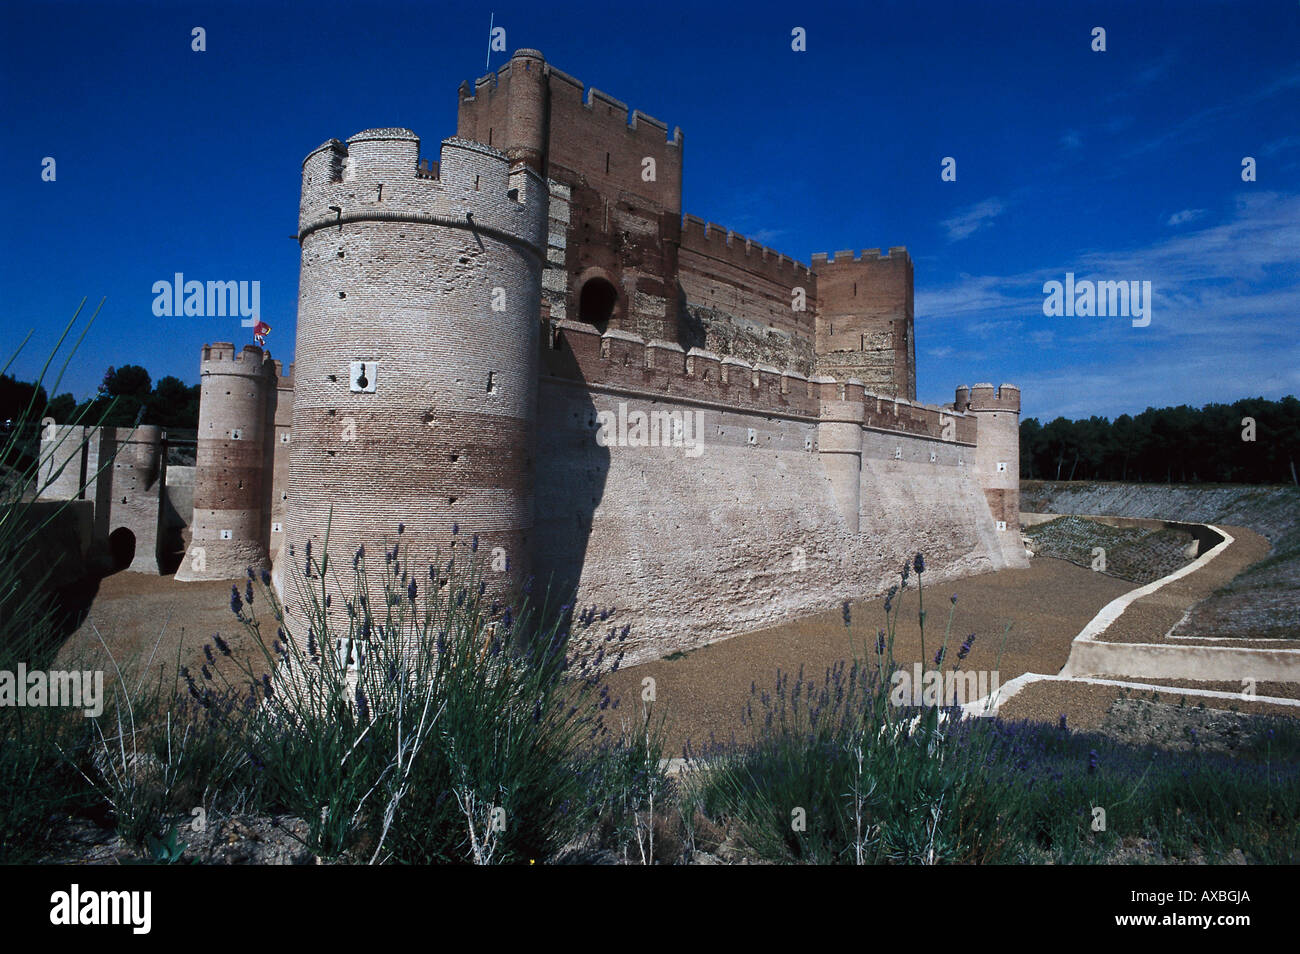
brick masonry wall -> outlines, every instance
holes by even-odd
[[[257,345],[246,345],[237,356],[232,343],[216,343],[205,347],[201,364],[200,415],[196,453],[190,545],[175,575],[178,581],[236,579],[244,576],[247,570],[268,566],[267,535],[268,393],[274,393],[274,367]]]
[[[684,218],[678,262],[678,280],[687,303],[727,313],[743,326],[765,332],[771,328],[786,339],[812,342],[814,335],[814,318],[817,306],[817,278],[805,265],[720,227],[688,215]],[[805,289],[805,311],[793,311],[793,290],[796,286]],[[710,347],[709,341],[690,341],[702,347]]]
[[[904,559],[922,549],[935,581],[982,572],[1005,565],[983,495],[969,467],[956,464],[962,447],[911,436],[864,433],[860,532],[852,533],[838,510],[816,447],[817,422],[756,412],[732,411],[582,387],[543,377],[539,400],[537,570],[542,586],[549,581],[576,604],[615,607],[612,623],[633,625],[626,664],[649,660],[884,591]],[[598,411],[617,413],[620,402],[634,409],[703,413],[704,451],[692,459],[684,447],[601,447],[595,438]],[[902,445],[905,458],[894,460],[894,448]],[[931,449],[943,455],[931,464]]]
[[[533,529],[532,473],[541,273],[546,221],[546,184],[530,169],[509,170],[504,154],[473,142],[444,140],[438,179],[416,177],[420,140],[407,130],[372,130],[310,155],[304,165],[301,228],[302,258],[285,533],[297,556],[276,566],[277,580],[301,571],[307,541],[321,554],[328,521],[333,559],[349,561],[361,544],[376,560],[405,523],[404,541],[416,566],[430,562],[451,542],[453,524],[481,536],[483,549],[505,548],[516,574],[525,573]],[[365,363],[369,392],[354,389],[353,362]],[[342,178],[335,179],[339,153],[346,152]]]
[[[760,387],[752,388],[754,368],[642,342],[618,331],[599,335],[586,326],[558,322],[556,344],[544,346],[538,422],[536,570],[541,588],[552,583],[561,599],[618,608],[617,621],[633,625],[628,662],[650,659],[882,591],[904,557],[923,549],[936,580],[1007,566],[974,465],[974,417],[895,401],[849,389],[860,418],[875,422],[859,429],[857,533],[841,510],[820,443],[822,400],[840,393],[837,383],[784,376],[757,371]],[[675,446],[602,446],[596,439],[602,412],[616,416],[623,412],[676,415],[702,435],[702,450],[692,457],[689,440]],[[795,570],[800,547],[807,569]],[[950,423],[954,439],[942,439]]]
[[[828,375],[856,377],[874,391],[915,400],[915,355],[912,263],[905,248],[897,247],[882,256],[879,249],[866,250],[856,258],[851,251],[836,252],[833,259],[824,254],[812,255],[812,268],[818,275],[817,350],[817,371]]]
[[[1004,521],[1007,529],[999,533],[1006,556],[1012,565],[1026,565],[1019,523],[1019,424],[1020,392],[1015,386],[1005,384],[996,390],[991,384],[977,384],[969,389],[958,389],[958,404],[962,403],[964,390],[969,394],[969,414],[978,421],[978,444],[976,454],[977,474],[995,521]]]

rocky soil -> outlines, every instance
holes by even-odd
[[[1105,568],[1097,571],[1140,585],[1152,582],[1181,568],[1191,560],[1186,551],[1194,539],[1189,532],[1171,529],[1158,530],[1109,527],[1079,516],[1065,516],[1049,522],[1026,528],[1023,533],[1036,555],[1056,558],[1087,568],[1092,568],[1096,548],[1104,550]]]
[[[1271,638],[1300,638],[1300,488],[1280,486],[1122,484],[1118,483],[1023,481],[1020,506],[1027,512],[1126,516],[1202,522],[1246,527],[1266,537],[1273,551],[1195,606],[1175,631],[1176,635],[1250,639]]]

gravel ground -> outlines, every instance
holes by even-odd
[[[234,658],[251,664],[257,677],[266,669],[258,643],[233,616],[230,606],[230,582],[179,583],[170,577],[124,571],[102,579],[84,622],[59,651],[59,662],[70,666],[74,660],[104,660],[103,644],[107,644],[115,661],[124,673],[140,673],[142,669],[170,681],[178,663],[196,671],[204,661],[202,648],[218,632],[231,646]],[[218,668],[236,682],[246,678],[227,660],[218,655]],[[106,686],[115,681],[113,662],[106,662]],[[261,600],[258,587],[259,602],[255,606],[261,616],[270,618],[269,609]],[[268,637],[275,635],[272,621]]]
[[[795,673],[803,666],[807,677],[822,683],[826,668],[871,644],[886,618],[880,601],[852,606],[852,626],[846,631],[840,612],[831,612],[715,643],[672,660],[662,659],[613,673],[608,681],[625,719],[641,711],[642,679],[653,677],[660,710],[666,707],[670,755],[677,755],[688,738],[695,744],[714,739],[743,738],[739,715],[749,698],[751,683],[770,689],[778,670]],[[1057,673],[1066,663],[1072,638],[1100,608],[1132,585],[1052,558],[1034,558],[1029,569],[1001,571],[968,578],[924,591],[927,610],[926,655],[931,658],[942,642],[950,610],[955,611],[947,657],[954,658],[958,644],[973,631],[977,637],[963,670],[996,670],[1003,684],[1022,672]],[[920,630],[917,621],[917,594],[914,575],[902,601],[895,646],[895,658],[908,664],[921,659]],[[1003,643],[1003,630],[1008,621],[1013,625]],[[948,597],[958,595],[955,608]]]
[[[625,719],[640,713],[643,678],[654,677],[659,711],[667,713],[668,754],[678,754],[688,738],[695,743],[742,733],[738,715],[748,700],[751,683],[770,689],[778,670],[795,673],[803,666],[807,677],[821,683],[826,668],[874,643],[876,631],[887,623],[880,601],[852,606],[852,625],[846,629],[840,612],[833,611],[716,643],[672,659],[663,659],[611,674],[608,681]],[[942,642],[950,610],[955,613],[947,656],[952,659],[961,640],[973,632],[977,637],[963,669],[997,671],[1002,684],[1027,671],[1054,675],[1066,663],[1072,638],[1103,605],[1131,588],[1131,584],[1063,561],[1039,556],[1024,570],[1008,570],[972,577],[925,590],[927,617],[925,655],[931,659]],[[60,652],[62,661],[101,653],[97,629],[125,672],[144,666],[169,678],[177,661],[196,670],[203,660],[202,647],[219,631],[240,657],[262,671],[261,651],[229,612],[230,583],[178,583],[169,577],[123,572],[102,580],[85,622]],[[1177,622],[1189,604],[1257,558],[1268,543],[1247,529],[1233,528],[1238,543],[1199,572],[1135,603],[1112,628],[1118,638],[1149,642]],[[1061,712],[1103,711],[1117,693],[1105,687],[1054,683],[1029,686],[1003,709],[1006,717],[1056,719]],[[922,659],[914,575],[895,609],[898,621],[895,655],[904,664]],[[1288,689],[1257,687],[1258,694],[1297,696],[1294,685]],[[223,659],[232,680],[244,678]]]

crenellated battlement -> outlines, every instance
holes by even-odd
[[[203,345],[200,374],[223,374],[256,377],[266,376],[272,373],[272,365],[278,366],[278,362],[271,362],[268,353],[264,353],[262,348],[252,344],[246,345],[236,354],[234,343],[224,342],[217,342]]]
[[[837,251],[832,255],[827,253],[814,253],[811,257],[812,265],[826,267],[854,263],[897,260],[901,259],[911,261],[906,246],[890,247],[888,252],[882,254],[881,249],[877,248],[862,250],[860,254],[855,254],[852,249]]]
[[[546,63],[539,51],[520,49],[499,69],[476,79],[472,85],[467,81],[462,83],[459,89],[462,113],[467,107],[483,115],[491,115],[496,97],[507,98],[511,91],[515,60],[526,60],[538,63],[554,97],[561,101],[581,105],[592,119],[623,127],[637,134],[653,138],[659,142],[678,147],[682,146],[683,136],[680,127],[675,127],[670,137],[667,123],[636,109],[595,87],[588,87],[580,80]]]
[[[286,371],[283,367],[282,362],[278,360],[272,360],[271,363],[273,367],[276,384],[278,390],[293,390],[293,372],[294,366],[291,362]]]
[[[563,320],[550,322],[549,343],[542,349],[542,374],[594,389],[609,388],[640,392],[648,398],[673,398],[809,418],[820,418],[825,404],[846,402],[863,408],[862,424],[870,428],[953,443],[975,444],[976,420],[966,414],[868,392],[861,381],[821,375],[810,378],[798,372],[693,348],[687,351],[675,343],[653,340],[613,328],[602,333],[589,324]]]
[[[314,231],[361,222],[407,220],[483,231],[498,238],[523,244],[541,257],[545,237],[546,182],[532,169],[522,165],[511,166],[505,153],[480,142],[452,137],[442,141],[439,161],[420,157],[420,138],[408,129],[391,127],[366,130],[349,138],[346,145],[332,139],[304,159],[298,237],[301,241]]]
[[[745,362],[730,356],[723,357],[696,347],[687,351],[674,342],[647,340],[638,335],[613,328],[601,333],[589,324],[562,320],[550,322],[550,345],[542,350],[542,374],[594,389],[605,388],[637,392],[653,400],[656,396],[813,418],[817,415],[818,397],[805,376],[794,371]]]
[[[1003,383],[998,389],[990,383],[978,383],[968,389],[963,386],[957,390],[957,404],[963,401],[962,392],[966,391],[969,409],[973,411],[1013,411],[1019,413],[1021,406],[1020,390],[1017,386]]]
[[[814,276],[809,266],[714,223],[706,222],[698,217],[687,214],[682,219],[681,244],[685,247],[726,260],[746,270],[758,272],[775,281],[812,280]]]

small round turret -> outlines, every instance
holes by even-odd
[[[267,565],[266,515],[266,422],[268,395],[275,390],[275,371],[258,346],[248,345],[236,356],[233,344],[219,343],[204,346],[201,367],[200,414],[194,478],[194,510],[191,545],[175,576],[180,581],[233,579],[243,576],[248,568],[261,569]]]

